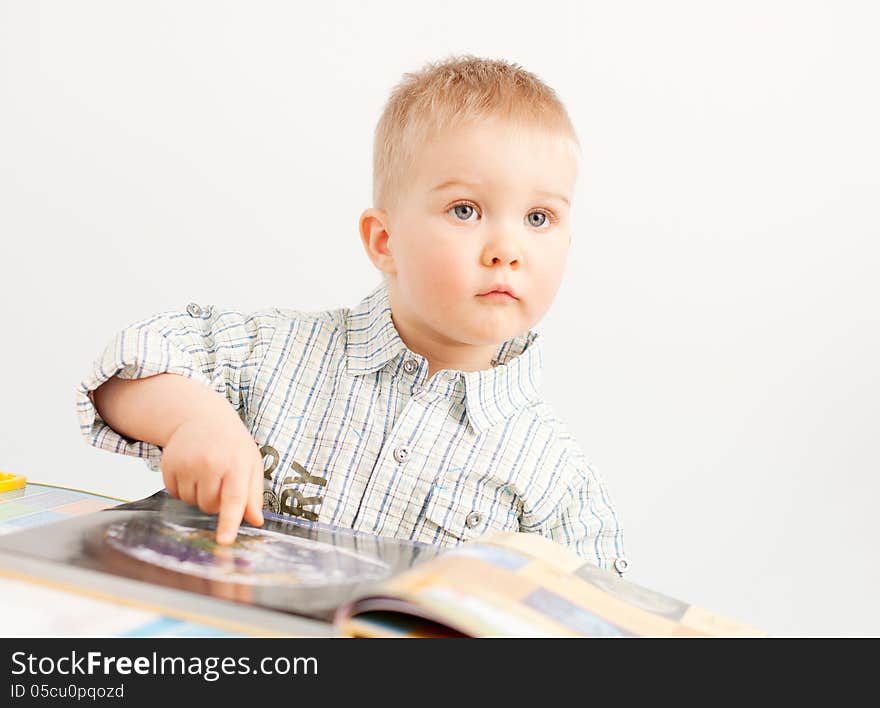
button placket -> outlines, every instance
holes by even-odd
[[[360,505],[352,521],[352,528],[356,530],[367,530],[374,533],[388,523],[389,506],[386,486],[394,480],[398,499],[408,499],[404,510],[400,511],[404,525],[416,518],[422,502],[430,487],[429,483],[407,468],[406,464],[415,451],[405,442],[413,439],[413,434],[423,414],[423,404],[414,395],[406,401],[383,446],[375,471],[366,482],[363,488]],[[409,392],[410,385],[415,383],[414,379],[401,379],[401,392]],[[400,365],[402,370],[406,361],[411,359],[421,366],[420,360],[411,356]],[[394,509],[392,516],[399,512]]]

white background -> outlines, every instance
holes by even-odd
[[[370,204],[371,133],[386,97],[403,72],[456,52],[516,60],[552,85],[566,103],[584,145],[585,163],[575,200],[575,232],[566,280],[540,331],[545,335],[545,393],[609,484],[627,532],[630,579],[780,635],[880,635],[878,536],[880,380],[878,167],[880,163],[877,4],[846,2],[393,2],[0,2],[0,368],[4,376],[0,433],[0,468],[32,478],[136,499],[161,487],[161,478],[140,462],[92,449],[78,435],[72,391],[112,333],[132,320],[193,301],[248,309],[273,305],[305,309],[353,306],[380,280],[358,242],[357,217]]]

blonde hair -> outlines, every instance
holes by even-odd
[[[376,208],[387,208],[394,202],[415,159],[417,147],[433,134],[449,127],[491,115],[527,125],[543,127],[571,140],[576,150],[580,151],[580,144],[566,109],[553,90],[533,74],[514,63],[465,55],[428,63],[420,71],[404,74],[402,80],[393,89],[375,129],[373,159],[373,201]]]

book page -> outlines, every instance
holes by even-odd
[[[623,580],[614,573],[585,562],[570,550],[539,535],[507,532],[465,543],[382,584],[383,594],[406,601],[408,611],[472,636],[704,637],[709,636],[764,636],[759,630]],[[380,610],[383,602],[375,597],[341,610],[339,620],[344,623],[348,617]],[[400,605],[386,605],[401,612]]]
[[[0,635],[7,637],[209,637],[246,636],[219,627],[186,620],[97,597],[92,597],[25,580],[0,570],[0,590],[6,606],[14,607],[16,611],[5,613],[0,628]]]

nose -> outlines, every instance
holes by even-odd
[[[484,265],[491,267],[497,264],[508,265],[514,270],[518,268],[521,262],[522,255],[519,243],[511,228],[503,226],[492,231],[484,246],[481,259]]]

